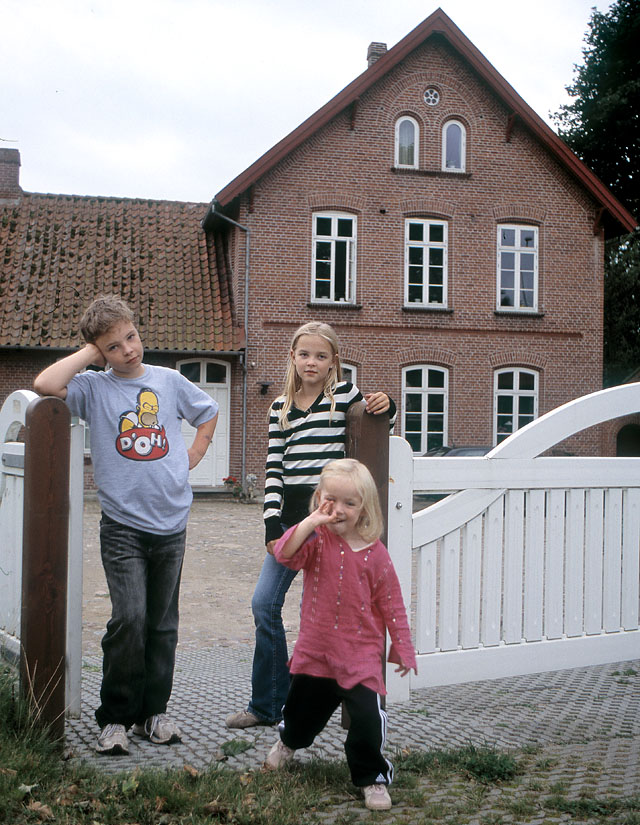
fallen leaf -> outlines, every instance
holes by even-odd
[[[34,800],[27,805],[28,809],[34,813],[42,820],[51,820],[55,819],[53,812],[49,806]]]
[[[188,764],[185,764],[183,768],[186,773],[187,773],[194,778],[199,776],[199,771],[192,766]]]

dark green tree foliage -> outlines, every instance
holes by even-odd
[[[640,0],[617,0],[605,14],[593,9],[583,51],[584,63],[575,67],[575,81],[566,89],[574,101],[561,107],[554,118],[559,134],[576,153],[600,178],[636,217],[640,216]],[[617,384],[640,365],[640,232],[608,240],[605,255],[605,308],[604,343],[605,385]]]
[[[606,244],[605,253],[604,337],[604,379],[605,387],[623,382],[635,369],[640,368],[640,229],[629,235],[612,239]]]
[[[560,135],[576,153],[603,181],[635,216],[640,212],[640,0],[617,0],[606,14],[593,9],[583,51],[584,64],[575,68],[575,81],[566,89],[575,102],[561,107],[554,119]]]

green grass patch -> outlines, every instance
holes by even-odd
[[[499,751],[489,746],[476,746],[471,744],[461,748],[444,750],[415,751],[398,755],[396,762],[396,770],[424,774],[442,775],[454,773],[461,773],[481,783],[491,783],[508,781],[519,775],[521,768],[513,755]]]

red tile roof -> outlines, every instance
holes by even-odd
[[[624,231],[632,231],[637,224],[636,219],[596,176],[517,93],[484,56],[443,11],[439,7],[420,24],[333,98],[224,187],[214,198],[224,208],[256,182],[302,143],[353,103],[378,81],[430,37],[436,35],[444,37],[471,66],[503,102],[513,117],[517,116],[542,144],[584,187],[598,203]]]
[[[211,352],[236,351],[242,346],[241,330],[232,325],[231,300],[226,275],[217,271],[215,251],[207,249],[207,239],[200,223],[207,204],[130,199],[15,193],[13,199],[0,200],[0,346],[72,348],[80,344],[79,317],[96,294],[119,293],[133,308],[144,345],[150,350]]]

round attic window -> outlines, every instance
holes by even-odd
[[[425,90],[423,97],[426,104],[430,106],[435,106],[439,103],[440,95],[437,89],[433,88],[429,88]]]

